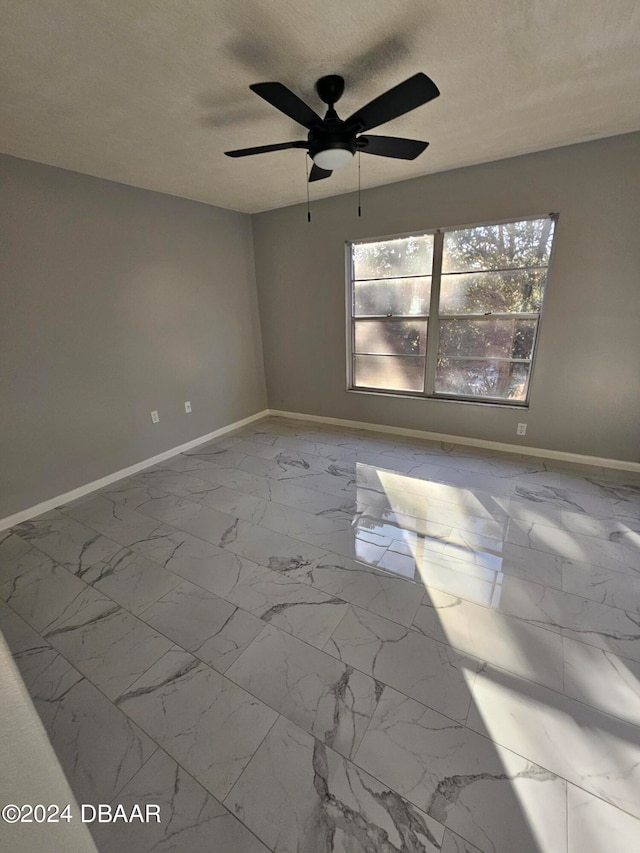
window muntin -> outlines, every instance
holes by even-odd
[[[351,244],[351,389],[360,390],[371,389],[453,399],[471,400],[526,405],[555,225],[555,216],[531,219]],[[433,339],[428,346],[428,325]]]

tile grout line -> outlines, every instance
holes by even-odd
[[[592,793],[593,792],[587,792],[592,796],[597,797],[597,798],[602,799],[602,798],[597,795]],[[565,779],[565,782],[568,784],[575,785],[575,783]],[[612,807],[619,809],[620,811],[624,811],[624,809],[620,809],[619,807],[612,804],[611,803]],[[481,733],[475,732],[475,734],[480,735],[478,736],[483,736]],[[525,760],[529,761],[532,760],[522,756]],[[605,713],[607,712],[601,712],[599,713],[604,713],[608,716],[613,716]],[[73,573],[70,569],[67,569],[72,575]],[[406,629],[408,627],[403,625],[402,627]],[[499,667],[495,667],[498,669],[504,669],[500,667]],[[562,642],[564,639],[565,638],[561,636]],[[605,800],[603,801],[608,803],[610,801]],[[465,726],[467,725],[463,725],[463,727],[467,728],[469,728]],[[62,566],[63,568],[67,568],[66,566]],[[311,648],[315,648],[317,647],[311,646]],[[90,584],[85,584],[88,586],[90,586]],[[507,672],[509,672],[509,670],[504,670]],[[579,788],[582,786],[575,786]],[[302,640],[300,641],[304,642],[306,641]],[[397,691],[401,693],[403,692],[401,691]],[[508,750],[512,752],[514,751],[512,750]],[[572,700],[575,701],[580,701],[578,700]],[[125,610],[126,610],[126,608],[122,608]],[[173,645],[179,645],[177,644],[173,643],[175,644]],[[90,679],[86,679],[89,681],[90,681]],[[423,704],[419,702],[418,704]],[[467,720],[468,718],[468,713],[467,715]],[[469,731],[474,731],[470,729]],[[126,546],[121,546],[124,547],[128,547]],[[393,623],[396,624],[400,624],[398,623]],[[206,663],[205,666],[208,666]],[[440,712],[435,712],[438,713],[442,713]],[[38,549],[36,548],[36,550],[40,550]],[[386,617],[382,617],[380,618],[384,618]],[[394,620],[390,620],[388,621],[392,621]],[[524,679],[525,681],[528,679]],[[552,688],[548,688],[546,689],[550,689]],[[418,700],[414,700],[412,701],[416,701]],[[134,615],[135,617],[135,614],[131,614]],[[83,579],[81,578],[80,578],[81,580]],[[172,641],[171,641],[172,643],[174,642]],[[490,737],[489,740],[491,740]],[[494,742],[492,741],[491,741],[492,743]],[[207,540],[202,540],[205,541]],[[624,574],[626,573],[621,573]],[[590,599],[585,599],[588,600]],[[378,614],[373,614],[376,615]],[[518,617],[513,617],[516,618]],[[144,620],[139,620],[142,621]],[[563,695],[565,694],[560,694]],[[424,706],[427,707],[429,706]],[[592,706],[587,706],[590,707]],[[29,544],[31,544],[30,542]],[[55,562],[54,560],[53,562]],[[569,592],[568,594],[570,594]],[[607,606],[609,606],[608,604]],[[23,618],[22,616],[21,618]],[[266,624],[268,624],[267,622]],[[287,633],[286,631],[285,633]],[[554,631],[553,633],[555,633]],[[300,639],[299,637],[298,639]],[[63,655],[62,657],[64,657]],[[393,689],[395,689],[394,687]],[[403,693],[402,695],[404,695]],[[410,698],[409,696],[408,698]],[[110,699],[109,701],[111,701]],[[585,702],[584,704],[586,704]],[[504,746],[503,748],[505,748]],[[556,775],[555,773],[554,775]],[[562,778],[561,776],[560,778]],[[585,788],[584,790],[586,790]],[[411,628],[410,629],[411,631]],[[59,652],[58,653],[59,655]],[[75,670],[75,667],[74,668]]]
[[[266,530],[270,533],[285,537],[303,545],[308,547],[315,548],[322,551],[323,550],[329,554],[334,554],[345,559],[349,559],[355,562],[359,562],[355,558],[333,551],[326,546],[316,545],[305,540],[297,538],[294,534],[281,532],[265,526],[259,522],[251,522],[216,509],[212,507],[208,507],[196,501],[192,501],[189,497],[183,497],[174,495],[178,500],[190,503],[196,506],[203,506],[207,509],[211,509],[217,513],[228,516],[230,520],[237,522],[243,522],[258,527],[262,530]],[[129,511],[143,515],[153,521],[157,522],[158,526],[165,525],[168,527],[172,527],[174,531],[182,534],[186,534],[207,544],[216,547],[228,550],[224,545],[220,545],[210,540],[204,539],[202,537],[192,533],[186,529],[180,528],[170,522],[160,520],[153,516],[149,515],[139,508],[134,509],[111,499],[104,495],[100,495],[117,506],[121,506],[126,507]],[[571,595],[583,601],[593,602],[593,603],[608,607],[614,610],[620,610],[633,616],[637,615],[632,611],[627,611],[622,608],[582,596],[577,593],[570,592],[561,588],[551,587],[539,581],[531,580],[516,575],[508,577],[513,577],[518,580],[533,584],[548,590],[561,592],[567,595]],[[568,561],[573,564],[576,561],[571,558],[549,552],[543,551],[525,546],[519,546],[525,550],[530,551],[534,554],[539,553],[547,555],[563,561]],[[615,569],[609,569],[593,563],[584,563],[594,569],[605,571],[611,571],[628,578],[636,579],[636,575]],[[104,534],[84,522],[80,522],[65,509],[58,509],[66,516],[78,523],[83,524],[106,538],[111,538]],[[390,573],[371,564],[364,564],[368,569],[379,573],[383,576],[390,577]],[[400,580],[406,583],[416,583],[413,581],[396,575],[395,579]],[[568,535],[576,535],[572,532],[561,528],[551,528],[549,529],[557,530],[568,533]],[[470,566],[476,566],[477,564],[457,558],[450,559],[458,559],[464,563],[468,562]],[[460,570],[460,574],[468,574],[464,570]],[[131,549],[130,546],[122,545],[121,547]],[[286,505],[278,504],[280,506],[285,506],[285,508],[291,508]],[[311,516],[315,516],[315,513],[307,513]],[[434,551],[434,554],[440,554],[440,551]],[[459,571],[456,569],[449,569],[452,571]],[[479,606],[487,606],[480,603]],[[507,543],[515,545],[517,543]],[[596,539],[598,537],[590,537]],[[607,542],[611,540],[603,540]],[[497,571],[490,569],[490,571]],[[236,553],[232,551],[231,553]],[[507,574],[503,572],[502,574]]]
[[[545,591],[551,591],[552,595],[554,591],[559,592],[565,595],[569,595],[583,602],[596,604],[596,605],[609,608],[614,611],[623,613],[625,616],[633,621],[637,614],[635,614],[618,607],[589,599],[579,595],[576,593],[568,592],[562,589],[557,589],[554,587],[549,587],[536,581],[529,581],[524,578],[516,577],[515,579],[525,583],[529,583]],[[168,527],[172,527],[174,532],[185,534],[215,547],[220,547],[224,550],[235,555],[237,557],[241,556],[233,551],[229,551],[224,545],[221,546],[193,534],[188,531],[177,528],[169,523],[165,522],[161,522],[154,518],[143,513],[139,513],[154,521],[158,521],[158,525],[163,524]],[[542,624],[538,621],[525,620],[518,616],[512,614],[504,613],[502,615],[525,622],[525,623],[557,635],[564,637],[563,630],[571,631],[574,629],[567,628],[564,626],[558,626],[562,629],[559,631],[555,631],[546,624]],[[325,550],[327,554],[336,554],[336,556],[345,558],[346,559],[353,559],[327,549],[324,549],[301,540],[297,539],[293,536],[286,534],[279,533],[278,531],[274,531],[269,528],[266,528],[259,524],[254,525],[277,535],[284,536],[289,539],[291,539],[297,543],[320,550]],[[455,597],[464,598],[462,599],[472,604],[483,607],[488,610],[492,610],[494,609],[481,602],[480,603],[464,597],[460,595],[456,595]],[[370,566],[366,564],[368,569],[372,570],[379,573],[383,576],[389,577],[389,573],[387,573],[375,566]],[[581,642],[585,645],[599,649],[600,647],[582,639],[570,638],[577,642]],[[626,577],[634,577],[624,572],[616,572]],[[396,579],[401,580],[406,583],[414,583],[413,581],[402,579],[404,578],[398,578]],[[634,660],[633,658],[629,658],[625,655],[620,655],[618,656],[627,659]],[[235,519],[236,517],[225,513],[221,513],[229,516],[230,519]],[[68,513],[63,511],[66,516],[74,520],[73,516],[69,516]],[[189,501],[186,498],[185,500],[198,506],[197,502]],[[597,634],[602,633],[594,630],[592,633]],[[167,567],[159,563],[156,563],[166,569]],[[98,530],[96,530],[97,534],[104,535]],[[594,566],[594,568],[602,568],[604,567]],[[466,575],[465,571],[459,573]],[[313,586],[313,584],[305,584],[308,586]],[[91,529],[96,529],[84,524]],[[242,521],[242,519],[236,519],[236,521]],[[458,571],[455,569],[449,569],[452,571]],[[446,590],[440,590],[438,591],[446,592]],[[535,554],[535,549],[527,549],[534,551]],[[125,548],[130,546],[121,546]],[[558,558],[561,559],[569,559],[567,558]],[[264,569],[269,567],[263,566]],[[132,510],[130,511],[136,512],[136,510]],[[251,522],[247,522],[245,523],[251,524]],[[319,557],[318,560],[323,558]],[[545,551],[540,553],[546,553]],[[303,580],[302,583],[306,583]],[[435,589],[439,589],[436,586]],[[106,498],[107,500],[111,499]]]
[[[572,535],[578,535],[587,537],[597,539],[602,541],[602,537],[595,536],[588,533],[576,533],[567,529],[563,526],[558,528],[545,524],[544,521],[535,523],[545,528],[549,527],[556,530],[565,530]],[[206,467],[221,468],[224,470],[235,470],[241,472],[252,474],[252,475],[261,477],[268,480],[271,479],[268,475],[255,474],[254,472],[248,472],[236,466],[232,468],[228,468],[213,464]],[[524,506],[528,506],[528,502],[520,496],[515,495],[501,495],[498,497],[516,501]],[[442,481],[418,478],[423,482],[428,483],[433,482],[437,482],[442,485],[449,485],[453,488],[461,488],[455,484],[451,484],[446,481]],[[337,499],[340,497],[334,493],[323,492],[322,490],[315,489],[311,486],[304,486],[304,488],[309,488],[314,491],[318,491],[322,494],[328,494]],[[585,493],[585,494],[607,501],[608,503],[612,503],[611,497],[607,495],[599,496],[590,495],[590,493]],[[510,516],[505,510],[505,513],[510,521],[522,521],[514,516]],[[494,497],[491,493],[483,489],[478,489],[479,492],[485,493],[490,497]],[[554,556],[560,557],[562,559],[573,559],[571,558],[562,558],[561,555],[557,555],[552,552],[543,552],[541,553],[548,553]],[[300,480],[306,479],[304,476],[303,477],[293,478],[285,478],[285,479]],[[193,469],[193,470],[185,473],[191,473],[196,472],[196,479],[198,469]],[[277,482],[284,482],[284,479],[273,478]],[[327,474],[330,472],[324,471],[318,471],[319,474]],[[200,457],[192,453],[193,458],[199,459]],[[618,520],[613,515],[610,520],[614,521]],[[240,454],[247,458],[248,458],[249,454]],[[189,500],[189,496],[184,496],[184,500]],[[253,458],[262,459],[262,457],[251,457]],[[445,503],[454,503],[452,502],[441,501]],[[266,461],[271,462],[274,460],[263,460]],[[238,491],[244,491],[241,489],[235,489]],[[191,501],[195,503],[201,503],[197,501]],[[568,508],[565,512],[571,512]],[[473,531],[466,531],[472,534],[473,534]],[[253,493],[246,493],[255,496]],[[189,454],[184,454],[185,456],[189,456]],[[280,502],[274,501],[275,504]],[[575,513],[573,514],[580,515],[579,513]],[[326,457],[318,457],[322,459]],[[353,465],[357,463],[349,463]],[[183,496],[175,496],[179,498]],[[611,540],[603,540],[607,542]],[[367,466],[370,467],[377,467],[375,466]],[[259,522],[253,522],[256,523],[259,525]],[[532,550],[539,550],[537,549],[529,549]],[[171,470],[170,468],[165,470]],[[396,471],[391,473],[397,473]],[[308,513],[311,515],[314,513]],[[616,542],[611,544],[617,544]],[[526,547],[525,545],[520,547]],[[625,546],[620,546],[624,548]]]
[[[453,465],[442,465],[443,460],[454,458],[449,454],[443,453],[442,457],[439,457],[435,460],[430,460],[426,462],[416,462],[413,467],[425,467],[432,464],[438,467],[452,468],[460,474],[464,474],[482,477],[492,477],[495,479],[501,479],[511,481],[515,478],[525,476],[527,472],[518,474],[513,474],[503,477],[498,474],[492,474],[491,472],[475,471],[474,470],[468,471],[462,470]],[[344,463],[346,465],[364,464],[368,467],[381,468],[392,473],[403,473],[404,476],[408,476],[410,472],[399,472],[391,468],[385,468],[382,464],[360,463],[357,460],[351,461],[339,458],[334,458],[330,455],[317,454],[309,450],[292,450],[287,448],[283,448],[278,455],[285,455],[288,453],[292,455],[297,454],[301,456],[304,454],[328,462]],[[538,486],[542,488],[557,488],[564,489],[577,495],[583,495],[607,502],[610,502],[614,499],[608,494],[602,494],[599,492],[594,493],[592,490],[588,491],[581,491],[570,487],[556,486],[549,486],[542,483],[531,483],[531,486]],[[276,459],[257,455],[241,451],[235,451],[245,458],[254,458],[267,463],[274,463]],[[202,454],[186,452],[179,455],[205,463],[207,460],[202,458]],[[163,466],[162,461],[148,470],[174,470]],[[510,498],[518,500],[523,500],[522,496],[520,496],[510,493],[506,493],[500,497]],[[450,484],[448,481],[430,477],[428,481],[451,485],[455,487],[455,484]],[[203,467],[207,467],[222,468],[226,470],[230,470],[226,466],[213,463],[209,463],[209,465],[203,465]],[[237,466],[233,466],[240,471],[257,476],[268,476],[258,474],[255,472],[247,471]],[[325,470],[317,470],[313,469],[311,473],[330,473]],[[222,453],[227,452],[233,452],[233,446],[223,449]],[[203,449],[215,444],[217,440],[215,439],[208,444],[203,446]],[[194,473],[202,469],[196,468],[183,473]],[[237,443],[242,443],[243,440],[252,441],[249,435],[246,439],[242,439]],[[557,472],[549,471],[547,473],[556,473],[563,474],[562,469]],[[400,458],[404,458],[403,454],[395,454]],[[607,476],[603,468],[601,476]],[[323,445],[331,450],[332,445]],[[565,472],[564,476],[570,476],[569,472]],[[488,490],[480,488],[479,491],[486,491]],[[633,472],[629,472],[630,476],[633,476]],[[355,450],[350,453],[358,453]],[[142,475],[149,472],[141,472]],[[471,458],[482,458],[481,456]],[[371,455],[376,455],[372,451]],[[393,462],[393,458],[388,461]],[[304,479],[302,477],[294,479]],[[264,445],[268,447],[273,445]],[[408,461],[415,461],[413,460],[405,460]],[[364,452],[367,453],[366,449]],[[597,488],[600,489],[599,485]]]
[[[352,668],[364,675],[367,675],[377,681],[384,685],[385,688],[388,688],[401,695],[407,700],[415,702],[419,705],[434,713],[438,714],[446,719],[451,721],[454,725],[464,729],[477,736],[489,741],[493,746],[498,745],[503,749],[513,754],[518,756],[524,760],[533,764],[540,767],[550,773],[557,778],[562,779],[567,785],[570,784],[577,788],[581,789],[591,796],[599,800],[601,800],[607,804],[629,815],[637,820],[640,820],[640,818],[632,813],[627,811],[619,806],[605,799],[597,794],[570,780],[565,777],[561,776],[551,769],[540,764],[536,761],[509,747],[506,747],[501,744],[499,744],[490,737],[489,736],[468,727],[465,722],[462,722],[451,717],[444,713],[433,708],[406,694],[402,691],[387,684],[374,676],[369,675],[357,669],[357,666]],[[156,749],[153,754],[159,749],[166,753],[166,751],[158,741],[143,728],[125,712],[111,699],[105,694],[101,688],[94,684],[90,677],[86,676],[77,669],[76,665],[69,661],[67,657],[52,646],[50,647],[65,660],[69,665],[73,669],[79,673],[81,677],[86,680],[97,690],[102,694],[105,699],[109,702],[124,716],[149,738],[156,745]],[[221,673],[213,667],[200,659],[195,655],[187,650],[182,648],[178,643],[176,643],[172,640],[171,642],[186,654],[190,655],[199,661],[200,664],[206,667],[227,680],[235,686],[238,687],[258,701],[263,704],[267,707],[270,707],[266,702],[253,694],[245,688],[238,685],[230,679],[223,673]],[[331,749],[342,759],[352,763],[360,770],[365,773],[369,775],[385,787],[391,787],[386,785],[383,781],[360,765],[356,763],[355,758],[355,753],[353,758],[348,758],[337,752],[334,748],[327,745],[320,739],[316,737],[312,733],[306,732],[310,736],[322,743],[329,749]],[[277,715],[276,719],[270,728],[268,734],[276,723],[280,717],[284,718],[290,723],[296,726],[303,731],[307,731],[297,723],[287,717],[282,713],[273,708],[271,708]],[[127,690],[129,689],[149,671],[158,661],[152,664],[142,673],[132,683]],[[262,744],[267,735],[265,735],[261,742],[254,752],[251,758],[243,770],[238,778],[239,779],[259,748]],[[196,782],[202,787],[215,799],[223,805],[225,805],[224,801],[217,800],[217,798],[211,792],[207,790],[203,784],[196,779]],[[300,638],[295,637],[310,646],[310,648],[314,649],[317,651],[324,651],[324,649],[318,649]],[[369,728],[375,714],[375,709],[370,718],[369,722],[367,726],[367,732]],[[620,719],[604,712],[599,711],[604,715],[611,717],[615,720]],[[224,799],[226,800],[238,780],[236,780],[233,784],[232,788],[229,792]],[[408,799],[403,795],[396,791],[395,793],[404,800]],[[177,764],[181,764],[174,757],[167,753]],[[40,633],[34,628],[31,625],[33,631],[41,637]],[[499,667],[495,667],[496,669],[500,669],[505,672],[509,673],[509,671]],[[474,680],[481,670],[480,671],[480,667],[474,675]],[[13,611],[18,616],[23,619],[24,619],[17,611]],[[333,658],[335,659],[344,664],[344,662],[339,658]],[[471,693],[471,698],[470,707],[473,702],[473,697]],[[183,767],[183,770],[191,775],[187,769]],[[283,631],[283,633],[289,633],[282,629],[278,629]],[[376,710],[378,705],[380,700],[379,699],[376,705]],[[159,660],[165,655],[162,655],[157,659]],[[470,708],[467,714],[467,720],[470,710]],[[44,642],[48,642],[43,637]],[[442,825],[446,827],[446,824],[439,824]],[[527,681],[527,679],[523,679],[521,680]],[[230,811],[228,807],[226,811]],[[132,776],[129,782],[134,777]],[[483,663],[482,660],[478,662]],[[552,688],[545,688],[550,690]],[[326,654],[330,654],[327,651]],[[580,701],[578,700],[572,700],[575,701]],[[48,643],[49,647],[51,645]],[[599,709],[594,709],[597,711]],[[25,622],[28,620],[24,620]],[[134,776],[136,775],[134,772]],[[440,822],[436,820],[436,822]],[[232,812],[229,813],[233,814]]]
[[[146,737],[156,745],[156,749],[153,754],[157,751],[158,748],[165,752],[167,751],[159,744],[157,740],[153,737],[133,719],[115,704],[115,702],[106,695],[101,688],[94,684],[90,677],[85,675],[77,669],[77,666],[70,661],[68,659],[66,656],[53,647],[51,645],[45,638],[42,638],[47,645],[48,645],[68,663],[71,668],[80,674],[81,678],[83,678],[102,694],[104,698],[106,698],[110,703],[112,705],[132,723],[141,731],[145,734]],[[534,760],[514,750],[509,747],[506,747],[500,744],[501,748],[506,750],[512,754],[517,755],[525,761],[530,762],[538,766],[543,768],[556,777],[563,780],[567,785],[570,784],[577,788],[579,788],[584,791],[591,796],[597,799],[601,800],[611,806],[627,814],[628,814],[638,820],[638,817],[629,812],[626,812],[626,810],[621,808],[615,804],[607,800],[591,791],[576,783],[566,778],[561,776],[554,771],[549,768],[539,764]],[[495,746],[497,742],[487,735],[469,728],[465,723],[450,717],[442,712],[435,709],[431,708],[418,700],[412,698],[412,697],[408,696],[400,690],[398,690],[390,685],[388,685],[384,682],[380,681],[380,679],[375,679],[375,676],[367,676],[373,678],[383,684],[390,689],[398,693],[407,699],[415,702],[419,705],[428,709],[437,714],[438,714],[454,723],[457,727],[463,728],[475,735],[489,741],[491,744]],[[245,688],[238,685],[230,679],[227,678],[224,674],[216,670],[208,664],[200,659],[195,655],[187,650],[182,648],[179,644],[174,642],[171,638],[166,638],[170,640],[174,646],[176,646],[186,653],[190,655],[199,661],[199,663],[207,668],[212,670],[222,677],[229,681],[231,683],[238,687],[258,701],[262,704],[266,705],[266,707],[271,707],[262,700],[252,694]],[[356,763],[355,758],[355,753],[353,758],[347,758],[339,753],[337,753],[340,757],[340,758],[351,762],[358,768],[363,772],[366,773],[374,778],[381,784],[386,787],[389,787],[374,775],[360,765]],[[272,708],[277,715],[276,719],[273,724],[269,731],[271,730],[280,717],[284,717],[289,722],[305,731],[305,729],[299,726],[300,725],[291,720],[280,712]],[[149,666],[146,670],[137,677],[127,689],[128,689],[145,675],[148,670],[155,665],[156,661]],[[197,783],[202,787],[219,802],[221,802],[225,806],[224,801],[217,800],[218,799],[199,782]],[[368,730],[374,715],[375,711],[370,718],[369,722],[367,726],[367,730]],[[42,637],[39,631],[34,628],[30,626],[38,635],[38,636]],[[509,673],[509,671],[504,669],[500,667],[495,668],[503,671]],[[398,792],[396,792],[402,799],[407,800],[404,796]],[[470,690],[471,699],[470,704],[470,708],[473,701],[473,696]],[[603,714],[606,716],[611,717],[613,716],[604,712],[598,712]],[[17,611],[14,611],[19,618],[24,619]],[[307,733],[316,740],[320,740],[310,733]],[[178,764],[180,763],[170,755],[171,758]],[[319,650],[316,647],[312,646],[307,643],[313,649]],[[125,784],[128,784],[131,779],[136,775],[135,772],[129,781]],[[257,751],[257,748],[252,755],[252,759]],[[157,659],[159,660],[165,655],[162,655]],[[345,663],[338,658],[337,658],[341,663]],[[66,569],[65,565],[60,567]],[[357,671],[362,672],[355,667],[354,667]],[[250,759],[246,766],[252,761]],[[228,793],[224,800],[230,795]],[[476,671],[476,675],[477,675],[480,670]],[[368,675],[366,672],[361,674]],[[406,626],[400,626],[402,627],[406,629]],[[324,651],[324,649],[320,649],[319,651]],[[244,772],[245,767],[240,775]],[[27,620],[23,620],[29,624]],[[523,679],[521,680],[527,681],[527,679]],[[284,631],[285,634],[289,632]],[[614,717],[613,717],[613,719],[619,719]],[[235,785],[238,780],[233,784]],[[303,639],[301,642],[305,642]],[[545,689],[551,689],[550,687]],[[577,699],[572,701],[578,701]],[[326,747],[332,749],[332,747]],[[185,768],[182,768],[187,772]],[[228,808],[227,811],[231,811]],[[87,586],[89,584],[84,584]],[[353,606],[352,604],[348,606]],[[397,622],[393,624],[398,624]],[[300,637],[296,639],[301,639]],[[552,692],[557,692],[556,690]],[[446,827],[446,824],[443,825]],[[69,573],[73,574],[72,572]],[[336,627],[335,631],[338,626]],[[478,662],[482,663],[481,661]],[[468,711],[467,716],[468,717]],[[238,609],[240,608],[235,608]],[[385,617],[380,617],[383,618]],[[267,624],[269,623],[264,623]],[[278,629],[281,630],[283,629]],[[583,704],[585,703],[580,703]],[[587,706],[590,707],[592,706]],[[597,710],[599,709],[594,709]],[[266,734],[265,737],[266,739]],[[361,741],[362,743],[362,738]],[[324,741],[319,741],[322,742]]]
[[[589,704],[580,699],[577,699],[563,692],[558,691],[556,688],[551,687],[546,684],[529,679],[525,678],[510,670],[502,666],[497,665],[483,659],[479,658],[471,653],[454,645],[449,642],[443,642],[430,637],[422,632],[413,627],[413,624],[407,626],[403,624],[389,618],[368,610],[352,603],[339,598],[339,596],[330,596],[334,598],[337,598],[348,607],[356,607],[360,609],[365,610],[365,612],[370,613],[375,617],[379,618],[384,619],[389,622],[402,628],[406,631],[409,631],[422,637],[430,641],[439,646],[442,646],[446,648],[451,648],[475,660],[480,664],[485,664],[489,666],[493,667],[497,669],[511,674],[518,678],[522,678],[523,681],[527,681],[535,685],[537,685],[550,690],[559,695],[563,696],[572,701],[574,701],[591,709],[606,716],[621,720],[625,723],[633,726],[640,727],[636,724],[603,710],[595,706]],[[225,601],[240,610],[253,616],[257,615],[240,607],[227,599],[212,592],[199,584],[195,583],[190,579],[179,575],[171,570],[166,570],[171,572],[182,578],[181,582],[187,581],[198,587],[203,590],[209,594],[214,596],[219,599]],[[527,622],[524,620],[519,619],[519,617],[511,616],[508,614],[500,614],[500,615],[515,619],[523,622],[534,627],[539,628],[547,631],[553,635],[560,637],[563,650],[564,650],[564,642],[565,636],[561,633],[552,630],[542,625],[538,625],[534,623]],[[146,625],[148,627],[165,637],[173,643],[174,641],[170,638],[158,631],[138,616],[130,611],[126,608],[121,605],[105,593],[98,589],[97,592],[113,601],[119,607],[120,607],[139,621]],[[590,648],[594,648],[605,653],[610,653],[614,654],[623,660],[629,660],[635,663],[635,660],[632,658],[627,658],[626,656],[618,654],[609,650],[605,650],[601,649],[597,646],[593,646],[592,644],[583,642],[582,640],[577,640],[571,637],[566,639],[570,639],[575,642],[580,643],[589,647]],[[44,554],[54,563],[67,571],[72,575],[82,581],[86,586],[96,590],[96,588],[89,584],[81,578],[76,575],[66,566],[54,560],[48,555]],[[467,602],[469,603],[478,606],[484,607],[487,610],[492,611],[492,609],[484,605],[471,601]],[[302,581],[296,581],[303,585],[315,589],[319,589],[310,584],[307,584]],[[427,590],[422,597],[417,609],[420,607],[423,602],[425,597],[429,594]],[[303,639],[296,635],[283,629],[285,634],[286,633],[299,639]],[[563,688],[564,686],[564,671],[565,673],[564,660],[563,662],[562,670],[563,680]],[[191,654],[199,660],[202,660],[198,656],[187,650],[184,650],[189,654]],[[268,571],[274,571],[267,567],[255,564]],[[144,609],[143,613],[153,604],[157,603],[160,599],[157,600]],[[306,643],[312,648],[318,648],[310,643]],[[327,641],[328,642],[331,638],[334,632],[332,630],[332,633]],[[346,611],[344,616],[342,617],[340,621],[346,617]],[[357,670],[363,673],[361,674],[368,675],[365,673],[360,670]],[[325,651],[324,646],[320,651]],[[13,611],[19,615],[21,615],[17,611]],[[217,671],[215,667],[209,667]],[[276,571],[275,574],[282,574]],[[329,595],[329,593],[324,593],[325,595]],[[467,601],[467,599],[462,599],[463,601]],[[265,622],[265,625],[271,623]],[[157,565],[161,565],[160,563],[156,563]],[[453,596],[459,598],[461,596]],[[586,601],[590,601],[589,599],[585,599]],[[208,540],[201,540],[205,542]],[[233,554],[235,552],[228,552]],[[323,589],[319,591],[324,592]],[[175,643],[176,646],[180,644]],[[258,616],[257,618],[263,619]],[[207,544],[213,544],[212,542]],[[122,546],[124,548],[128,546]],[[627,611],[621,611],[625,613]],[[614,609],[619,609],[617,608],[611,608]],[[238,554],[234,556],[239,556]],[[166,569],[163,565],[162,567]],[[571,594],[570,592],[566,594]],[[159,596],[161,598],[164,596]],[[608,604],[604,606],[609,606]],[[304,642],[308,641],[302,640]],[[391,689],[396,689],[395,687]],[[397,692],[402,692],[401,690]],[[411,698],[410,696],[406,698]],[[428,705],[424,707],[429,707]],[[201,662],[205,663],[204,661]],[[209,666],[208,664],[205,665]]]
[[[175,758],[160,745],[158,743],[157,747],[152,754],[143,764],[130,780],[126,783],[122,787],[111,801],[111,805],[115,805],[117,799],[128,785],[131,784],[138,774],[141,773],[144,768],[155,755],[160,752],[167,757],[179,767],[182,771],[186,775],[205,792],[207,796],[212,798],[217,803],[232,817],[236,820],[262,844],[266,847],[268,846],[236,815],[220,800],[214,795],[188,770]],[[268,730],[270,731],[273,726]]]

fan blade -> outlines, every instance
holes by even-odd
[[[418,157],[428,146],[430,143],[412,139],[380,136],[360,136],[357,141],[359,149],[364,153],[393,158],[408,160],[412,160]],[[366,143],[360,149],[362,142]]]
[[[309,182],[312,182],[328,178],[332,175],[332,171],[325,170],[321,168],[314,164],[311,170],[309,177]]]
[[[317,114],[295,94],[282,84],[278,82],[264,82],[250,85],[249,88],[273,106],[298,123],[309,129],[314,125],[323,123],[321,117]]]
[[[346,121],[347,125],[355,127],[357,132],[362,132],[383,124],[404,114],[422,105],[439,96],[440,92],[434,82],[423,73],[418,73],[379,96],[352,115]]]
[[[243,149],[224,152],[227,156],[236,158],[286,149],[295,148],[307,148],[308,146],[307,142],[301,141],[297,142],[288,142]]]

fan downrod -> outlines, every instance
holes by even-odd
[[[344,91],[345,83],[344,78],[338,75],[329,75],[319,78],[315,85],[316,92],[322,101],[331,107],[340,99]]]

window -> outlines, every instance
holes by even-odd
[[[417,234],[384,240],[349,243],[350,267],[350,388],[408,395],[526,405],[556,218],[552,215],[533,219]]]

